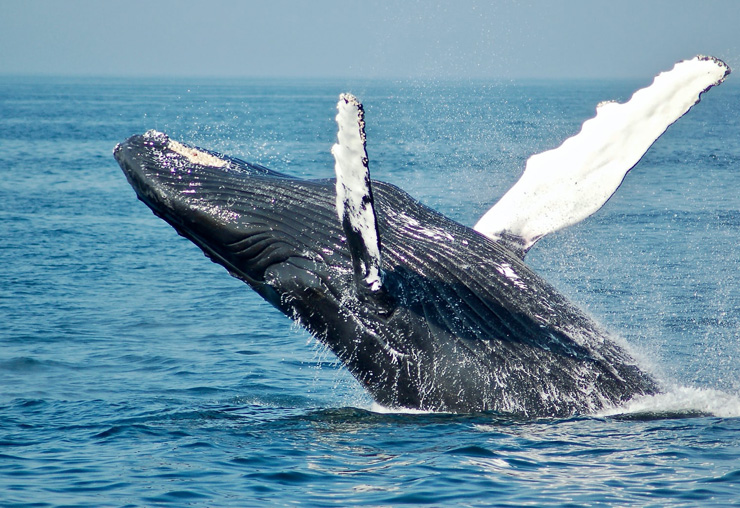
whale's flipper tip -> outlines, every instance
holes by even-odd
[[[731,70],[728,64],[727,64],[722,60],[716,57],[707,55],[697,55],[693,60],[701,62],[709,62],[713,64],[723,73],[721,77],[713,84],[717,85],[720,84],[725,78],[731,74]]]
[[[372,292],[379,291],[382,286],[381,257],[380,243],[369,172],[365,133],[364,110],[358,99],[350,94],[341,94],[337,106],[338,113],[336,119],[338,126],[337,142],[331,150],[335,159],[336,183],[336,204],[338,217],[342,224],[353,262],[356,278],[363,281]]]

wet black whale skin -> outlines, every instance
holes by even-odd
[[[382,252],[384,289],[376,294],[357,284],[343,228],[336,211],[334,180],[301,180],[219,154],[224,167],[215,167],[191,154],[209,154],[206,150],[171,144],[165,134],[151,132],[130,138],[115,148],[114,155],[140,199],[164,220],[289,317],[295,319],[329,348],[382,406],[446,412],[498,411],[533,417],[586,413],[627,401],[635,395],[656,393],[660,388],[651,375],[643,371],[628,352],[557,291],[525,265],[517,254],[427,207],[393,185],[373,181],[373,192]]]

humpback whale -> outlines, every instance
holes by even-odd
[[[179,142],[158,131],[133,136],[115,147],[114,155],[139,199],[183,236],[196,243],[209,258],[246,283],[272,305],[304,327],[334,353],[377,402],[385,407],[447,412],[496,411],[532,417],[574,415],[621,404],[636,396],[660,392],[660,382],[638,363],[628,346],[611,336],[524,263],[525,254],[542,236],[584,219],[600,208],[618,188],[623,178],[667,127],[698,102],[702,93],[723,81],[730,69],[718,59],[703,56],[680,62],[624,103],[603,103],[577,134],[557,148],[531,157],[520,180],[472,228],[459,224],[414,199],[398,187],[370,179],[363,106],[353,95],[341,95],[337,107],[338,141],[333,147],[336,178],[310,180],[295,178],[236,158]]]

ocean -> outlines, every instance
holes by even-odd
[[[604,99],[624,100],[651,81],[465,81],[221,80],[3,77],[0,87],[0,507],[119,506],[616,506],[725,506],[739,503],[740,485],[740,88],[732,75],[659,139],[603,209],[582,223],[543,239],[528,254],[527,263],[618,337],[628,342],[667,388],[666,393],[599,414],[560,419],[524,419],[504,414],[445,414],[388,412],[378,407],[327,350],[154,215],[136,198],[111,154],[116,143],[154,127],[177,139],[305,178],[332,178],[337,94],[350,90],[365,103],[371,175],[392,183],[463,224],[471,225],[518,179],[528,155],[554,147],[574,133]]]

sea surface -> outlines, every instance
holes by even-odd
[[[332,177],[337,94],[352,90],[365,104],[372,177],[397,184],[419,200],[470,226],[518,179],[528,155],[554,147],[574,133],[604,99],[624,100],[651,81],[586,81],[474,82],[336,81],[36,78],[0,76],[0,507],[39,506],[483,506],[725,506],[740,503],[740,86],[732,75],[659,139],[604,208],[583,223],[541,240],[526,257],[530,265],[633,349],[666,386],[667,393],[596,415],[530,420],[499,414],[390,413],[377,406],[328,351],[155,216],[135,196],[113,158],[114,145],[154,127],[178,139],[302,177]]]

